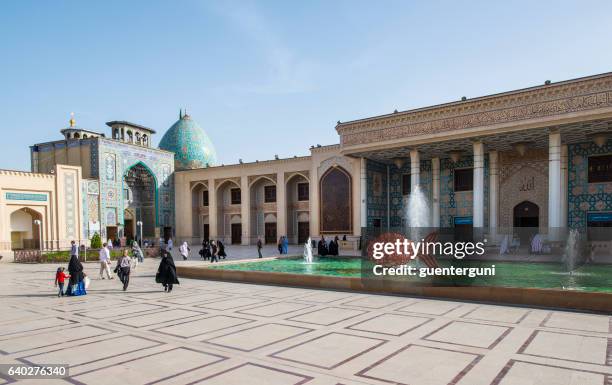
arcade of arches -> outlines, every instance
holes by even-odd
[[[191,216],[189,226],[182,227],[180,221],[177,222],[178,238],[197,243],[205,239],[219,239],[228,244],[255,244],[260,238],[263,243],[276,245],[280,237],[285,236],[291,244],[303,244],[310,237],[315,239],[320,234],[343,237],[353,246],[358,244],[360,233],[360,219],[354,208],[359,206],[359,192],[354,181],[359,179],[360,160],[338,156],[338,146],[321,147],[315,164],[310,157],[294,158],[245,164],[228,167],[217,167],[193,170],[178,174],[175,184],[187,187],[188,191],[183,191],[185,198],[181,198],[181,187],[177,191],[177,218]],[[183,200],[191,203],[190,208],[180,207]]]

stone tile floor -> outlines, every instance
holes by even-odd
[[[38,383],[133,384],[157,383],[172,384],[333,384],[490,385],[612,385],[612,317],[602,315],[344,292],[184,279],[170,295],[153,282],[158,260],[148,260],[133,274],[128,292],[122,292],[118,280],[97,280],[98,264],[86,264],[86,270],[93,280],[87,297],[57,298],[53,287],[54,265],[0,264],[0,363],[70,363],[70,378],[66,380],[39,380]],[[11,381],[0,378],[0,385]]]

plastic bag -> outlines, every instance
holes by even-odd
[[[84,283],[85,289],[88,289],[90,285],[91,280],[90,279],[87,275],[84,279]]]

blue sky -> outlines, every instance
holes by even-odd
[[[309,145],[337,143],[336,120],[344,121],[445,102],[541,84],[548,79],[555,81],[612,71],[612,1],[471,1],[302,1],[45,1],[6,0],[0,6],[0,130],[5,141],[0,154],[0,168],[29,170],[29,144],[59,139],[59,130],[67,125],[70,111],[74,111],[79,126],[108,133],[104,121],[128,120],[157,129],[155,144],[176,119],[182,106],[203,126],[217,147],[220,163],[236,163],[239,158],[249,161],[308,154]]]

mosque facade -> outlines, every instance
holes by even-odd
[[[311,147],[310,156],[179,171],[175,175],[176,213],[182,220],[177,223],[177,237],[195,242],[207,238],[221,239],[232,244],[255,244],[259,238],[270,244],[284,234],[294,243],[302,243],[306,238],[339,237],[343,248],[356,249],[364,235],[389,231],[404,232],[414,219],[408,215],[411,198],[425,202],[428,208],[426,222],[418,224],[450,232],[455,239],[478,236],[494,244],[506,235],[514,245],[523,246],[529,241],[522,238],[525,229],[531,235],[540,234],[544,242],[557,242],[569,228],[582,232],[597,250],[610,255],[612,221],[612,75],[608,73],[507,92],[378,116],[338,123],[339,145]]]
[[[137,124],[124,121],[112,121],[106,123],[111,132],[109,137],[102,133],[77,126],[75,120],[71,118],[69,127],[61,130],[62,139],[30,146],[31,162],[31,172],[3,170],[0,174],[2,181],[2,195],[0,199],[0,215],[3,219],[0,228],[0,252],[18,249],[33,249],[54,250],[67,248],[72,240],[86,245],[96,232],[104,240],[118,241],[124,244],[133,239],[157,240],[161,237],[171,237],[174,225],[174,190],[173,186],[174,162],[174,153],[151,147],[151,137],[155,134],[154,130]]]
[[[409,225],[408,204],[417,197],[428,205],[426,226],[453,230],[457,236],[470,236],[476,232],[495,241],[497,234],[509,234],[527,227],[553,242],[556,229],[576,229],[585,234],[593,244],[609,253],[612,223],[612,72],[475,98],[466,98],[450,103],[338,123],[339,144],[311,147],[307,156],[218,166],[215,149],[207,135],[192,117],[181,112],[178,119],[163,136],[158,149],[151,147],[152,129],[124,121],[107,122],[111,136],[77,127],[73,119],[60,140],[31,145],[31,172],[0,171],[0,253],[11,249],[40,247],[50,249],[66,247],[71,239],[84,243],[97,231],[103,238],[134,239],[155,239],[172,237],[194,243],[216,238],[231,244],[251,245],[260,240],[274,245],[282,235],[294,243],[339,236],[342,248],[356,249],[367,232],[399,231]]]

